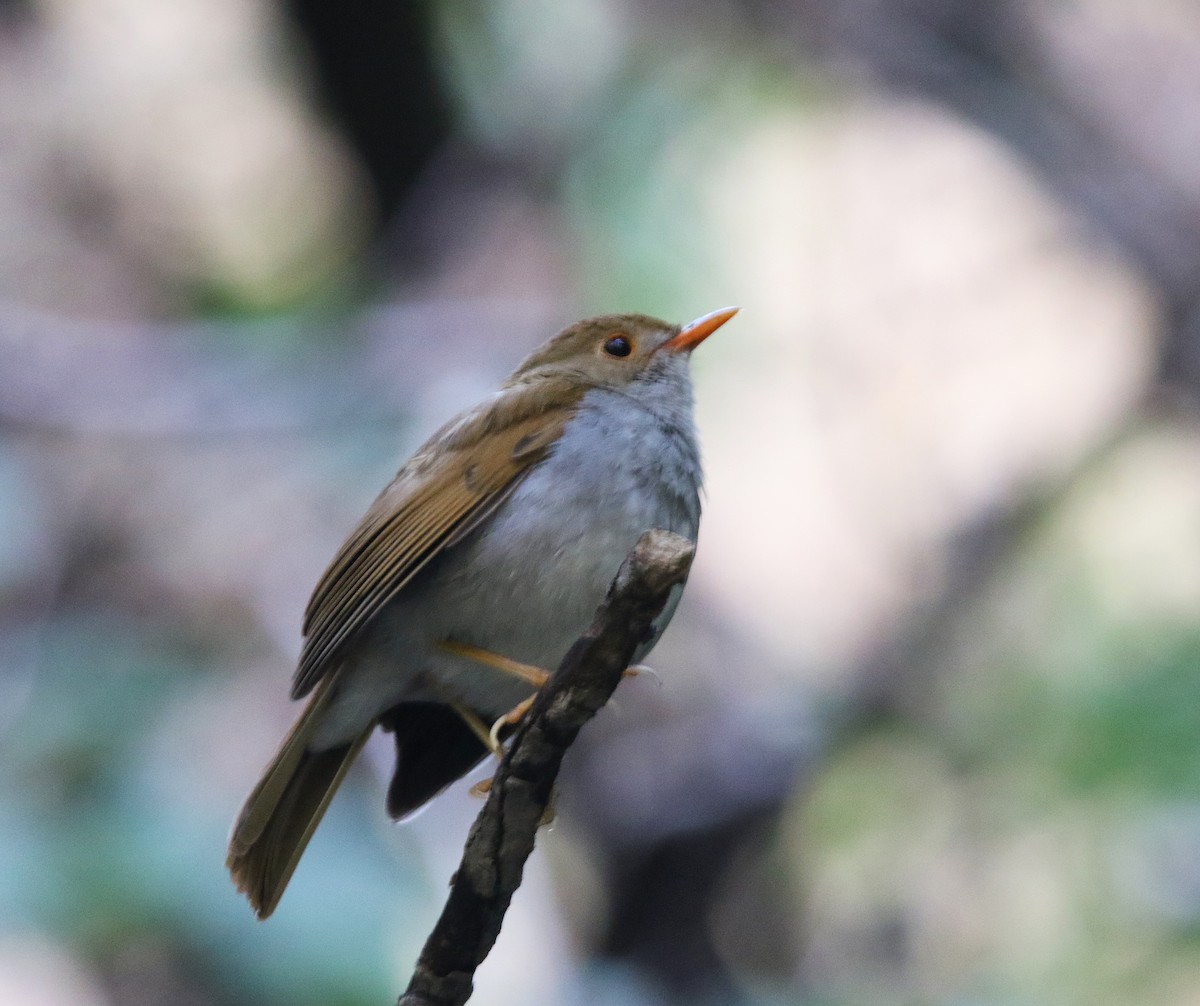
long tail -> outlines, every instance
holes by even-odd
[[[349,767],[370,734],[370,728],[351,743],[315,753],[307,747],[332,694],[332,682],[336,675],[326,675],[244,804],[231,834],[226,864],[240,892],[244,892],[259,918],[264,920],[274,911],[310,838]]]

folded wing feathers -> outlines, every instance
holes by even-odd
[[[524,473],[544,457],[573,413],[573,402],[548,414],[521,417],[485,440],[478,437],[458,448],[440,452],[432,464],[428,450],[418,454],[379,498],[323,576],[306,612],[306,640],[292,690],[293,697],[303,696],[322,677],[342,646],[365,626],[448,542],[460,540],[457,532],[487,510]],[[451,435],[461,443],[462,431],[454,428]]]

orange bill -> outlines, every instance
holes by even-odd
[[[714,311],[699,318],[684,326],[678,334],[662,345],[662,349],[674,351],[691,351],[738,312],[739,307],[728,307]]]

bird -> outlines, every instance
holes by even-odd
[[[375,500],[320,578],[304,613],[302,648],[290,695],[308,701],[245,802],[229,837],[227,869],[261,920],[274,912],[306,846],[353,760],[376,727],[393,735],[397,757],[385,804],[392,819],[405,819],[498,748],[502,725],[516,721],[532,696],[590,622],[621,562],[644,530],[663,527],[696,542],[700,519],[701,462],[693,413],[690,353],[739,310],[730,306],[680,326],[641,314],[608,314],[574,323],[529,355],[493,395],[447,422],[422,445]],[[673,591],[650,636],[633,656],[636,664],[654,647],[678,605],[682,584]]]

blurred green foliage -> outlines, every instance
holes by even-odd
[[[1112,494],[1103,477],[1089,479],[1045,511],[989,585],[965,605],[954,643],[931,673],[911,720],[874,725],[832,757],[784,832],[800,885],[798,904],[813,938],[814,971],[842,994],[836,1003],[1020,1002],[1033,1004],[1187,1002],[1200,985],[1200,748],[1200,635],[1192,618],[1166,618],[1152,591],[1133,597],[1144,610],[1114,610],[1103,581],[1129,575],[1120,565],[1103,570],[1113,543],[1079,535],[1079,521],[1095,500]],[[1153,485],[1122,514],[1125,525],[1137,525],[1139,506],[1154,508]],[[1175,530],[1167,520],[1157,528],[1156,545],[1171,552]],[[1102,467],[1119,470],[1129,449],[1122,448]],[[909,961],[927,954],[932,966],[913,971]]]

